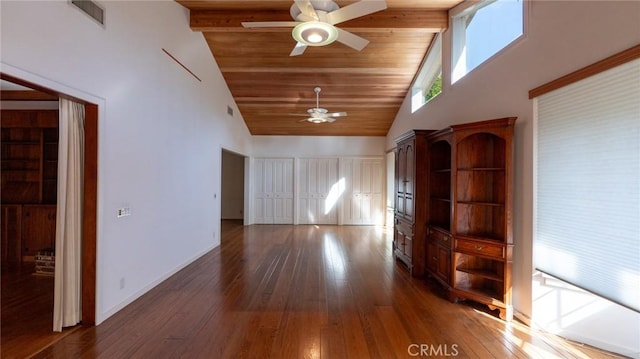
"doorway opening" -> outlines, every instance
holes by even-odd
[[[2,185],[3,189],[2,218],[2,331],[1,338],[2,356],[27,357],[37,352],[62,336],[78,328],[65,329],[61,334],[53,332],[53,301],[54,279],[52,275],[51,259],[55,242],[56,212],[58,99],[63,96],[85,104],[85,149],[84,174],[82,262],[82,326],[95,325],[97,178],[97,140],[98,106],[0,72],[2,83],[2,110],[15,109],[10,121],[6,122],[3,113],[2,134]],[[4,196],[15,196],[9,200]]]
[[[222,148],[221,163],[221,219],[223,222],[227,221],[241,224],[245,222],[246,211],[245,208],[245,156]]]

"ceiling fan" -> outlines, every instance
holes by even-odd
[[[335,121],[337,117],[342,117],[347,116],[347,112],[339,112],[329,113],[327,109],[319,107],[319,94],[321,91],[321,87],[315,87],[314,91],[316,94],[316,107],[308,109],[307,112],[309,116],[308,118],[300,120],[299,122],[321,123],[331,123]]]
[[[307,46],[322,46],[330,44],[336,40],[356,50],[360,51],[370,42],[366,39],[339,28],[334,25],[386,9],[387,5],[384,0],[362,0],[340,8],[333,0],[295,0],[290,9],[290,14],[295,21],[247,22],[242,22],[243,27],[248,28],[281,27],[293,27],[292,34],[297,43],[289,56],[297,56],[303,54]]]

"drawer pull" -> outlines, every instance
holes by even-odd
[[[484,248],[484,246],[476,245],[475,244],[475,249],[478,251],[482,251]]]
[[[447,237],[443,237],[443,241],[446,241],[444,242],[448,241],[449,238]]]

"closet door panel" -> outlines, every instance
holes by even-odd
[[[383,158],[355,158],[344,160],[342,169],[346,184],[348,195],[343,206],[345,215],[344,218],[344,224],[350,224],[371,225],[383,223],[383,208],[384,164]]]
[[[254,189],[255,193],[254,202],[254,219],[256,224],[287,223],[293,223],[293,159],[257,158],[254,163]]]
[[[304,224],[337,224],[337,205],[340,200],[340,186],[337,176],[338,162],[336,158],[304,158],[299,161],[298,171],[299,189],[298,195],[299,201],[299,223]]]

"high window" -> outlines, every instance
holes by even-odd
[[[441,34],[437,34],[431,45],[412,88],[412,113],[414,112],[442,92],[442,45]]]
[[[452,84],[460,79],[484,62],[502,50],[515,40],[522,36],[524,31],[523,0],[485,0],[465,9],[454,15],[452,19]]]

